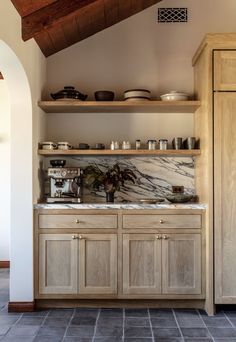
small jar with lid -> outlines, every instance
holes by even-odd
[[[136,150],[140,149],[141,147],[141,140],[139,139],[138,138],[135,142],[135,146]]]
[[[166,139],[160,139],[159,142],[160,150],[167,150],[168,148],[168,140]]]
[[[129,141],[123,141],[122,144],[122,149],[125,150],[131,149],[131,145]]]
[[[157,141],[155,140],[148,140],[148,149],[151,150],[155,150],[156,149],[156,145]]]

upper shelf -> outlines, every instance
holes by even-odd
[[[113,101],[105,102],[89,101],[67,100],[55,101],[39,101],[38,103],[39,107],[47,113],[194,113],[201,105],[200,101]]]

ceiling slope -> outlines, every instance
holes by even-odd
[[[72,45],[131,16],[161,1],[162,0],[36,0],[11,0],[22,18],[22,37],[24,41],[34,38],[46,57]]]

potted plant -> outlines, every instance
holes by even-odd
[[[106,194],[106,201],[112,203],[114,202],[114,195],[115,191],[120,190],[120,186],[124,186],[125,181],[130,181],[133,183],[135,183],[136,176],[133,171],[127,168],[122,171],[117,163],[115,165],[104,172],[96,166],[91,165],[85,168],[84,173],[84,185],[89,188],[95,190],[99,190],[102,186]]]

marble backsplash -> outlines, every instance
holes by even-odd
[[[194,177],[194,158],[190,157],[136,157],[122,156],[110,157],[101,156],[97,157],[78,157],[62,158],[67,160],[66,166],[75,166],[83,168],[89,165],[96,165],[103,171],[117,163],[118,163],[121,168],[129,168],[134,172],[137,177],[135,185],[127,181],[119,193],[118,190],[115,195],[115,201],[118,202],[127,201],[136,202],[140,199],[145,198],[152,198],[159,197],[163,198],[168,194],[170,194],[172,185],[179,185],[184,186],[186,193],[195,194]],[[105,195],[104,191],[92,192],[86,189],[84,191],[84,203],[105,202]],[[44,170],[49,166],[49,159],[45,158]]]

